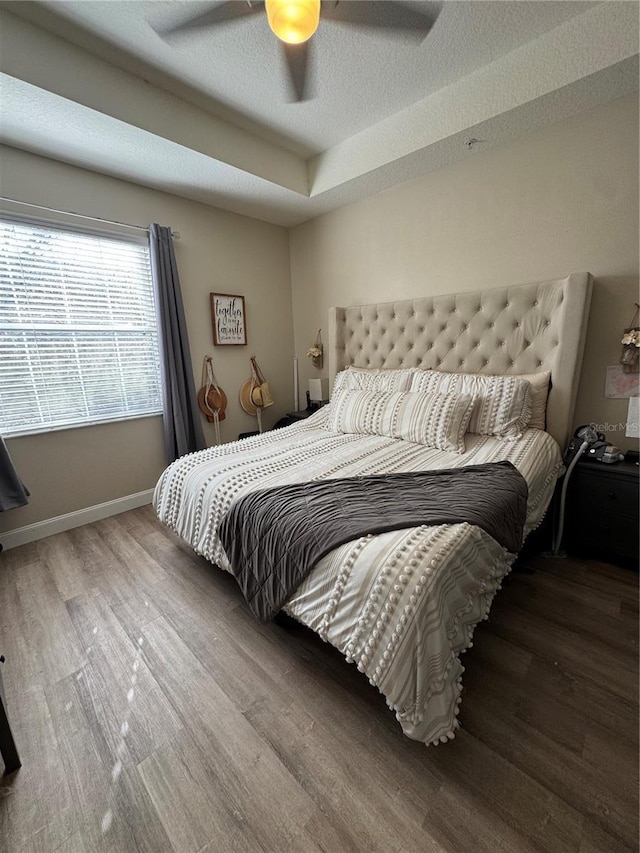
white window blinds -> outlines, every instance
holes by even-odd
[[[154,300],[150,272],[148,246],[144,243],[0,219],[0,434],[9,435],[151,414],[161,411],[160,370]]]

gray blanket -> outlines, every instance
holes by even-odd
[[[425,525],[467,523],[479,526],[510,552],[517,553],[522,543],[528,493],[526,481],[511,463],[507,461],[453,469],[314,481],[253,492],[236,501],[222,519],[218,533],[238,583],[254,614],[263,621],[273,618],[320,559],[334,548],[365,535]]]

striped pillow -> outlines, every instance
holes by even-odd
[[[419,370],[414,373],[410,391],[431,394],[436,393],[448,395],[472,395],[477,401],[468,426],[468,432],[485,435],[494,435],[511,439],[519,438],[529,422],[531,415],[531,387],[528,381],[513,375],[498,376],[478,374],[448,373],[435,370]]]
[[[464,437],[474,406],[475,399],[470,395],[438,394],[426,394],[406,392],[381,393],[377,391],[359,390],[352,391],[342,390],[333,396],[327,427],[336,432],[375,435],[414,442],[438,449],[461,453],[465,450]]]
[[[336,375],[334,382],[332,395],[339,391],[346,390],[367,390],[384,392],[401,391],[408,391],[416,368],[381,369],[375,368],[358,368],[350,366]]]

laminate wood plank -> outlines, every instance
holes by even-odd
[[[637,751],[623,736],[609,735],[594,731],[587,731],[585,738],[585,743],[582,753],[583,761],[592,768],[598,768],[603,778],[611,778],[608,787],[612,795],[628,802],[637,799],[639,780],[638,758]]]
[[[130,829],[136,844],[135,850],[139,853],[174,853],[174,849],[151,799],[149,793],[134,767],[125,767],[114,786],[113,799],[115,809]]]
[[[240,601],[228,597],[223,588],[218,595],[218,588],[215,581],[205,590],[200,589],[197,580],[188,576],[172,575],[161,583],[156,585],[150,595],[152,602],[160,614],[164,615],[172,611],[176,605],[193,613],[194,621],[203,622],[210,624],[220,625],[226,621],[226,614],[231,610],[239,605]]]
[[[616,695],[633,702],[638,695],[634,685],[636,666],[636,657],[631,649],[624,653],[578,630],[574,630],[569,619],[565,626],[552,622],[538,613],[533,614],[512,604],[507,607],[501,607],[492,612],[491,621],[493,632],[517,642],[527,650],[535,650],[537,655],[542,655],[564,667],[582,672],[597,683],[604,685]]]
[[[39,562],[22,567],[16,579],[16,584],[30,639],[35,645],[43,683],[50,684],[68,675],[81,667],[85,659],[72,624],[60,595],[46,566]]]
[[[416,810],[410,799],[397,790],[395,782],[387,786],[388,769],[363,755],[358,745],[336,740],[334,728],[326,728],[295,702],[284,708],[279,704],[261,700],[244,714],[254,728],[270,743],[280,759],[326,815],[347,849],[379,851],[395,850],[439,852],[440,848],[421,828],[428,792]]]
[[[235,642],[222,620],[216,616],[207,599],[197,594],[195,589],[189,590],[185,596],[184,587],[173,579],[169,582],[161,585],[162,595],[157,591],[155,600],[165,619],[238,708],[242,712],[257,700],[272,692],[286,690],[281,677],[291,665],[290,656],[285,665],[274,672],[270,666],[266,667],[248,654]]]
[[[448,783],[444,783],[437,795],[429,802],[429,811],[423,823],[424,830],[447,851],[461,851],[473,849],[473,853],[534,853],[541,848],[525,838],[507,821],[499,817],[480,793]]]
[[[158,524],[158,520],[155,512],[150,503],[123,513],[121,513],[116,516],[111,516],[118,519],[119,524],[125,528],[129,532],[137,527],[151,525],[155,528]]]
[[[616,734],[622,734],[635,747],[639,744],[638,703],[618,697],[613,697],[608,689],[585,676],[579,671],[557,665],[549,659],[535,657],[527,674],[529,690],[543,696],[548,696],[568,707],[587,720]]]
[[[348,825],[348,821],[341,817],[340,821],[334,824],[329,815],[319,811],[317,815],[313,816],[306,825],[301,846],[302,850],[308,849],[303,841],[307,837],[324,853],[346,853],[360,849],[355,846],[353,828]]]
[[[500,697],[502,713],[517,716],[539,731],[543,732],[578,755],[581,754],[585,741],[585,720],[579,713],[563,705],[552,696],[542,693],[537,693],[525,679],[510,681],[501,674],[490,670],[479,671],[471,665],[467,670],[468,676],[464,682],[464,702],[461,713],[461,721],[464,726],[466,706],[483,701],[488,690],[493,697]],[[487,688],[487,676],[491,684]]]
[[[546,559],[538,557],[529,561],[529,565],[537,571],[557,577],[561,580],[571,582],[596,593],[603,593],[607,596],[614,596],[631,603],[636,603],[638,598],[638,588],[639,578],[638,573],[626,568],[614,566],[595,559],[559,559]]]
[[[76,793],[82,786],[84,799],[77,802],[82,810],[81,835],[86,850],[112,851],[129,850],[156,852],[173,850],[170,844],[148,794],[128,760],[130,752],[129,736],[131,730],[114,737],[108,726],[108,713],[103,710],[101,697],[97,695],[89,674],[91,667],[87,666],[83,671],[50,687],[47,696],[67,773],[73,776],[72,786]]]
[[[95,646],[90,656],[90,665],[83,673],[87,697],[91,697],[90,702],[85,701],[85,712],[88,719],[101,727],[114,754],[120,750],[123,763],[128,759],[137,764],[168,740],[181,728],[182,723],[165,696],[142,658],[140,647],[113,634],[101,645]]]
[[[136,508],[129,513],[134,521],[136,521],[141,518],[146,518],[156,526],[159,524],[156,512],[151,502],[148,503]]]
[[[187,551],[175,541],[175,536],[165,529],[157,530],[152,533],[139,536],[137,530],[133,529],[132,534],[146,552],[176,583],[185,584],[199,595],[214,602],[217,606],[234,607],[244,600],[234,578],[191,551]]]
[[[270,747],[256,732],[170,626],[161,618],[142,629],[145,639],[143,654],[164,692],[172,702],[199,746],[203,758],[221,780],[224,789],[252,828],[267,845],[278,845],[283,849],[295,850],[300,833],[314,810],[314,804],[281,763]]]
[[[136,643],[141,635],[141,629],[147,624],[162,616],[161,611],[154,606],[151,595],[146,595],[140,602],[130,599],[111,604],[110,608],[125,634]]]
[[[55,851],[55,853],[87,853],[88,848],[80,830],[71,836],[58,847]]]
[[[16,572],[7,566],[0,566],[0,650],[7,662],[3,665],[3,679],[8,705],[11,706],[12,697],[29,689],[42,686],[44,680],[35,642],[31,635],[16,583]]]
[[[120,636],[126,640],[128,636],[104,594],[100,593],[96,595],[78,595],[68,599],[65,604],[72,623],[75,629],[80,643],[85,653],[94,647],[109,642],[112,636]],[[157,618],[158,614],[155,610],[152,618]]]
[[[142,578],[133,574],[126,565],[120,560],[101,536],[94,525],[89,525],[69,531],[69,536],[77,553],[83,561],[86,568],[97,587],[101,590],[110,604],[115,604],[126,601],[131,602],[140,609],[144,608],[144,603],[148,598],[148,590],[154,584],[145,584]]]
[[[158,562],[151,558],[131,534],[121,516],[113,516],[95,523],[95,528],[101,537],[122,564],[126,566],[133,576],[141,583],[148,586],[166,579],[166,574]]]
[[[306,654],[296,642],[292,643],[290,634],[275,623],[259,623],[248,609],[245,603],[241,602],[239,606],[227,611],[221,624],[222,628],[239,648],[259,666],[276,682],[281,682],[288,672],[301,658],[301,652]]]
[[[492,671],[479,674],[473,667],[468,667],[465,683],[465,700],[462,711],[462,724],[466,724],[468,714],[474,715],[476,703],[486,702],[489,697],[499,719],[515,717],[556,745],[570,750],[578,761],[583,761],[590,769],[592,790],[607,789],[610,796],[628,797],[629,787],[636,791],[638,779],[637,741],[628,735],[623,727],[612,730],[586,715],[580,705],[567,704],[561,696],[539,690],[526,679],[519,686]],[[476,736],[485,739],[481,731],[476,729]]]
[[[100,751],[90,733],[83,731],[61,742],[61,749],[65,774],[70,786],[74,802],[77,804],[77,812],[80,829],[86,848],[86,853],[129,853],[136,850],[136,843],[131,829],[120,814],[116,804],[115,787],[120,781],[112,779],[112,767],[105,763]]]
[[[133,519],[127,530],[128,534],[141,545],[145,537],[161,537],[167,539],[178,536],[160,523],[157,518],[151,518],[146,515],[141,515]],[[196,553],[189,549],[194,558]],[[186,557],[188,552],[184,552]]]
[[[446,776],[448,785],[453,789],[454,795],[459,791],[465,797],[471,795],[476,799],[482,799],[503,822],[515,827],[528,844],[548,852],[567,853],[578,849],[582,830],[583,816],[550,788],[532,777],[516,763],[508,760],[495,748],[495,744],[488,745],[474,736],[473,728],[465,726],[447,746],[454,748],[444,750],[436,749],[429,758]],[[496,725],[496,729],[501,730],[504,716]],[[497,713],[493,705],[492,712]]]
[[[582,632],[617,650],[627,653],[630,649],[638,651],[637,620],[620,619],[620,600],[611,596],[608,603],[616,608],[616,613],[606,613],[593,604],[602,598],[589,590],[580,590],[580,594],[570,594],[569,586],[576,588],[577,584],[561,583],[554,577],[538,573],[532,576],[524,576],[518,579],[518,583],[506,583],[502,592],[503,606],[513,605],[532,613],[544,613],[546,619],[560,626],[566,625],[567,607],[572,607],[571,622],[573,630]]]
[[[464,654],[464,661],[474,660],[479,662],[479,671],[484,671],[484,665],[489,666],[492,671],[498,672],[508,677],[523,678],[527,675],[535,659],[533,653],[493,633],[487,625],[481,623],[475,630],[473,640],[473,647]]]
[[[90,727],[90,719],[95,718],[93,713],[90,718],[86,712],[87,699],[82,695],[85,683],[83,671],[79,671],[49,686],[44,690],[56,737],[59,742],[70,739],[80,732],[88,732]]]
[[[384,697],[358,673],[354,665],[346,665],[343,656],[329,644],[321,642],[313,632],[291,619],[287,619],[285,624],[259,623],[244,603],[227,614],[222,626],[243,651],[269,672],[270,676],[281,684],[294,683],[292,670],[295,670],[296,689],[300,688],[302,678],[309,677],[316,687],[322,681],[330,695],[342,686],[348,686],[343,695],[346,702],[359,711],[368,706],[375,710],[376,718],[384,725],[390,722],[392,731],[397,732],[397,723],[393,714],[386,706]]]
[[[206,766],[202,761],[198,747],[189,732],[183,730],[169,743],[160,748],[138,766],[138,771],[161,818],[176,853],[197,853],[214,841],[220,850],[242,853],[258,853],[264,849],[238,810],[230,810],[224,796],[220,796],[222,782],[219,778],[212,779]]]
[[[615,767],[596,766],[512,715],[501,713],[501,702],[485,694],[484,701],[471,704],[465,711],[464,725],[467,731],[493,745],[493,749],[512,766],[519,768],[532,779],[554,791],[556,796],[575,814],[585,815],[617,837],[622,845],[630,845],[637,836],[637,806],[636,791],[631,797],[624,784],[615,784]]]
[[[21,755],[22,767],[10,776],[2,778],[2,791],[0,798],[0,836],[10,853],[46,853],[54,849],[77,830],[77,820],[73,800],[64,774],[60,772],[60,755],[58,743],[42,688],[33,688],[28,692],[16,695],[10,722]]]
[[[620,596],[604,589],[597,590],[580,583],[574,575],[551,573],[545,569],[546,561],[537,557],[532,567],[532,574],[523,574],[517,573],[517,582],[513,583],[524,590],[529,590],[535,598],[544,599],[546,604],[553,598],[554,608],[562,601],[576,609],[586,608],[590,611],[595,611],[606,616],[613,617],[619,616],[621,600]],[[516,574],[512,574],[508,583]]]
[[[77,553],[67,531],[59,534],[39,540],[36,544],[39,561],[43,562],[47,567],[62,599],[65,601],[75,596],[86,594],[92,595],[96,593],[97,589],[90,575],[86,570],[85,563]]]
[[[25,566],[37,562],[38,558],[37,542],[31,542],[16,548],[0,551],[0,572],[12,572]]]
[[[138,599],[130,599],[110,604],[107,597],[101,593],[97,595],[81,595],[68,600],[66,606],[83,648],[87,650],[110,640],[114,636],[124,641],[128,639],[135,644],[140,636],[140,630],[144,625],[160,616],[160,611],[155,608],[149,597]]]
[[[637,853],[638,845],[627,846],[607,832],[599,825],[585,818],[579,853],[626,853]]]
[[[626,600],[620,602],[620,615],[627,618],[637,624],[639,609],[639,600],[632,601]]]

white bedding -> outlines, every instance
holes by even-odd
[[[491,601],[514,558],[484,531],[467,523],[414,528],[363,538],[335,549],[319,562],[286,605],[286,611],[336,647],[381,690],[408,737],[434,744],[455,736],[463,668],[458,656],[469,646],[474,626],[488,614]],[[250,491],[295,482],[356,475],[455,467],[510,460],[528,482],[529,494],[525,534],[538,526],[548,505],[562,461],[558,444],[544,431],[529,428],[518,441],[467,434],[465,454],[440,451],[406,441],[373,436],[332,433],[326,427],[327,409],[294,426],[184,456],[166,469],[156,487],[153,501],[160,520],[186,540],[195,551],[228,571],[229,565],[216,533],[219,520],[236,498]]]

